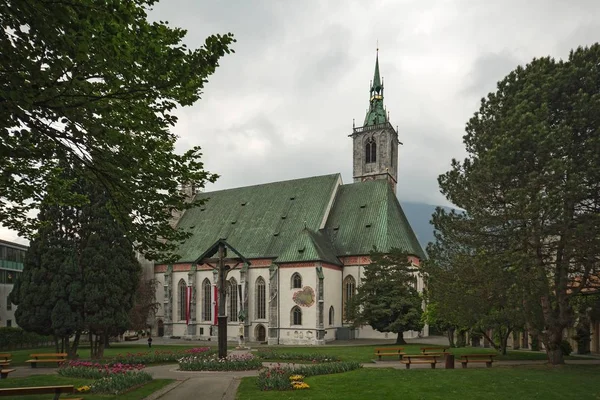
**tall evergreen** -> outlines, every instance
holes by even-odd
[[[369,325],[374,329],[381,332],[397,333],[396,343],[404,345],[403,332],[409,330],[420,331],[423,327],[421,320],[423,311],[422,306],[423,301],[417,290],[416,270],[409,261],[408,255],[397,249],[392,249],[388,255],[375,251],[371,253],[371,264],[364,269],[364,276],[361,283],[357,289],[357,293],[350,299],[348,307],[349,313],[348,317],[357,326]]]
[[[59,206],[50,204],[52,197],[47,198],[38,217],[41,227],[32,243],[25,262],[23,274],[11,294],[12,301],[19,306],[16,313],[17,323],[25,329],[42,334],[52,334],[59,338],[70,357],[76,356],[81,334],[85,331],[95,338],[92,348],[92,357],[102,357],[103,347],[109,336],[120,334],[128,328],[129,322],[128,313],[133,304],[133,297],[139,281],[140,267],[136,259],[132,244],[125,236],[125,231],[113,217],[108,209],[108,194],[102,188],[80,178],[72,181],[70,189],[76,194],[85,195],[90,201],[82,206],[63,205]],[[73,173],[71,167],[65,167],[63,173],[68,176]]]

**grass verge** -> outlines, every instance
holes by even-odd
[[[242,400],[257,400],[284,399],[338,400],[389,399],[400,398],[404,400],[426,399],[430,400],[477,399],[485,400],[526,399],[562,400],[567,398],[580,399],[599,399],[600,382],[597,378],[600,371],[600,366],[571,365],[558,367],[540,366],[479,368],[446,370],[417,369],[413,370],[375,369],[365,368],[345,373],[310,377],[304,380],[311,388],[304,390],[279,392],[275,391],[260,391],[257,385],[257,378],[244,378],[239,386],[236,398]]]

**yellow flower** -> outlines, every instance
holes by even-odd
[[[304,379],[304,376],[300,375],[293,375],[289,377],[290,381],[300,381]]]
[[[90,386],[84,385],[86,386],[84,386],[77,388],[77,391],[80,392],[87,392],[91,389]]]
[[[310,387],[307,383],[301,382],[292,382],[293,389],[299,390],[303,389],[307,389]]]

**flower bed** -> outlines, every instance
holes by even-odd
[[[295,365],[283,367],[279,364],[270,368],[265,368],[260,371],[257,382],[260,389],[264,391],[269,390],[279,390],[302,389],[308,388],[307,384],[298,380],[294,375],[303,377],[345,372],[361,368],[360,363],[354,362],[331,362],[331,363],[307,365]],[[294,382],[300,382],[295,385]]]
[[[90,392],[95,393],[113,394],[118,395],[134,387],[143,385],[148,382],[152,381],[152,376],[146,372],[140,371],[130,371],[125,373],[112,375],[107,377],[96,380],[91,386]]]
[[[134,387],[142,385],[152,380],[152,376],[145,372],[141,371],[145,366],[141,364],[104,364],[88,361],[70,361],[59,368],[58,373],[63,376],[69,377],[94,379],[93,383],[79,387],[76,391],[84,393],[86,392],[112,394],[117,395]]]
[[[179,364],[180,370],[189,371],[230,371],[255,370],[262,368],[262,361],[251,354],[231,354],[221,360],[215,353],[209,356],[198,356],[192,355],[184,357],[179,360]]]
[[[313,354],[292,353],[288,353],[271,350],[259,350],[256,354],[259,358],[267,360],[276,360],[285,361],[289,360],[300,361],[309,361],[315,363],[331,362],[335,362],[340,361],[339,357],[330,355],[313,353]]]
[[[133,353],[119,354],[113,358],[113,363],[134,364],[152,364],[159,363],[176,362],[184,356],[189,355],[207,355],[216,353],[216,349],[212,351],[210,347],[199,347],[197,348],[193,348],[180,351],[152,351]]]
[[[81,378],[99,379],[102,378],[117,374],[122,374],[133,371],[138,371],[146,367],[142,364],[104,364],[88,361],[70,361],[64,364],[58,369],[58,373],[63,376]]]

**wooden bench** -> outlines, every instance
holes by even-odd
[[[486,363],[487,368],[491,367],[494,360],[493,358],[497,355],[495,354],[468,354],[466,355],[460,355],[460,361],[463,368],[467,368],[467,364],[471,362],[472,363]]]
[[[32,387],[8,388],[0,388],[0,397],[5,396],[20,396],[30,395],[49,394],[54,394],[53,400],[58,400],[62,393],[67,393],[69,394],[74,392],[74,385],[63,385],[61,386],[54,386]],[[68,399],[71,400],[83,400],[80,398],[78,399]]]
[[[15,371],[15,369],[0,369],[0,379],[6,379],[8,376],[8,374]]]
[[[382,360],[382,356],[398,356],[399,359],[403,359],[402,358],[405,353],[401,352],[405,349],[402,347],[386,347],[382,348],[375,348],[375,356],[377,356],[380,362]]]
[[[432,369],[435,369],[436,364],[442,359],[444,358],[444,355],[436,354],[426,354],[428,355],[421,354],[416,355],[404,355],[400,363],[406,364],[406,369],[410,369],[411,364],[430,364]]]
[[[7,353],[0,353],[0,368],[3,367],[8,367],[10,364],[12,360],[11,358],[11,354]]]
[[[28,363],[30,363],[32,368],[36,368],[37,363],[52,363],[56,362],[59,366],[61,363],[66,361],[67,353],[41,353],[39,354],[31,354],[32,359],[25,361]]]
[[[420,349],[422,353],[423,354],[438,353],[442,353],[446,354],[450,347],[448,346],[441,347],[437,346],[439,347],[421,347]]]

